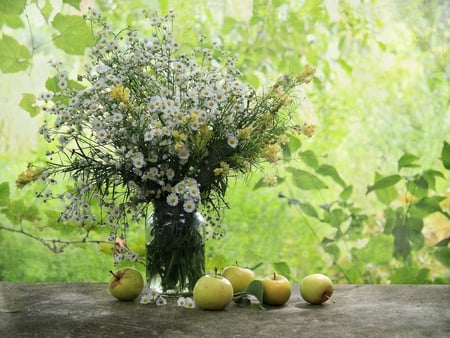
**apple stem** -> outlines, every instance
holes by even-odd
[[[335,304],[336,303],[330,296],[326,295],[325,296],[327,299],[328,300]]]
[[[273,276],[273,280],[276,280],[276,273],[274,271]]]
[[[115,274],[113,274],[115,273],[111,270],[109,271],[117,280],[121,279]]]
[[[218,271],[217,267],[214,268],[215,274],[216,277],[218,275],[217,271]]]

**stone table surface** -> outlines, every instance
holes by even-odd
[[[450,337],[450,285],[336,285],[332,301],[318,306],[306,304],[299,295],[298,285],[293,285],[293,293],[288,303],[283,306],[260,309],[256,301],[249,307],[242,308],[233,303],[223,311],[207,311],[199,309],[188,309],[177,306],[175,300],[169,300],[168,305],[161,307],[150,304],[145,305],[138,302],[119,302],[108,293],[107,283],[77,283],[27,284],[0,282],[0,337],[199,337],[421,337]]]

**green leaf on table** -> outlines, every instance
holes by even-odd
[[[28,93],[24,93],[22,96],[22,100],[20,101],[19,106],[29,113],[31,117],[32,117],[36,116],[39,112],[39,108],[36,104],[36,98],[34,94]]]
[[[261,280],[253,280],[248,286],[246,290],[245,291],[246,294],[249,294],[257,298],[258,301],[261,308],[264,309],[263,305],[262,307],[263,301],[263,294],[264,294],[262,282]]]
[[[447,170],[450,170],[450,145],[448,142],[444,141],[443,147],[441,153],[441,160],[444,166]]]
[[[314,190],[325,189],[329,187],[320,179],[316,176],[304,170],[291,167],[288,167],[286,170],[292,174],[292,180],[295,186],[300,189],[305,190]]]
[[[342,179],[335,168],[335,167],[332,166],[327,164],[322,164],[324,165],[321,165],[317,168],[316,173],[323,176],[329,176],[337,183],[341,186],[345,188],[346,184]]]
[[[398,161],[398,170],[399,172],[401,168],[407,168],[418,167],[418,165],[416,162],[419,158],[418,156],[408,153],[404,153]]]
[[[233,298],[234,303],[239,307],[247,307],[251,305],[251,301],[248,297],[248,296],[244,294],[245,295],[238,295],[238,296]]]
[[[395,184],[401,180],[401,176],[396,174],[394,175],[386,176],[379,178],[377,178],[374,184],[370,186],[367,187],[367,190],[366,194],[367,194],[373,191],[383,189],[394,186]],[[377,176],[380,174],[376,174]]]
[[[13,73],[21,71],[27,69],[30,63],[31,54],[27,47],[18,43],[18,41],[8,35],[4,34],[0,40],[0,70],[4,73]]]
[[[8,204],[10,196],[10,191],[9,182],[2,182],[0,185],[0,206],[5,206]]]
[[[54,28],[59,31],[59,35],[54,35],[54,45],[58,48],[69,54],[80,55],[84,54],[85,48],[93,46],[94,42],[91,30],[84,19],[82,17],[73,15],[67,15],[57,14],[52,23]]]

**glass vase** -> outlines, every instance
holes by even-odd
[[[185,212],[181,206],[172,207],[162,203],[154,203],[154,210],[147,222],[146,265],[146,276],[148,286],[167,296],[191,295],[196,282],[205,272],[205,220],[199,212],[189,213]]]

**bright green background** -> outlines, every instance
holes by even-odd
[[[284,72],[298,72],[308,63],[317,69],[316,79],[304,90],[307,98],[299,109],[299,121],[315,123],[319,129],[312,139],[304,139],[288,166],[314,173],[319,163],[331,165],[346,184],[340,184],[331,176],[322,178],[330,189],[315,190],[301,189],[301,183],[292,179],[274,188],[253,189],[261,175],[231,182],[228,193],[230,206],[223,223],[225,235],[222,239],[208,241],[208,271],[235,263],[247,266],[263,263],[256,271],[260,277],[276,269],[295,281],[312,272],[324,272],[340,283],[449,283],[449,250],[450,222],[448,218],[450,194],[449,172],[442,163],[444,141],[450,142],[450,40],[449,27],[450,5],[444,0],[355,1],[291,0],[157,1],[3,0],[0,4],[0,74],[0,185],[0,222],[0,226],[18,231],[23,230],[40,238],[59,238],[70,241],[80,241],[85,234],[81,228],[57,224],[58,203],[44,205],[35,199],[32,185],[18,191],[14,185],[15,178],[29,163],[43,158],[46,146],[36,131],[45,117],[33,105],[35,96],[45,90],[45,81],[52,76],[48,60],[60,60],[73,79],[85,60],[86,47],[91,45],[90,30],[80,16],[90,6],[100,8],[118,30],[127,25],[135,26],[145,33],[145,23],[137,20],[136,10],[143,8],[165,12],[172,7],[177,12],[175,35],[182,46],[193,47],[199,34],[222,39],[225,48],[240,55],[239,64],[246,80],[262,90]],[[0,280],[19,281],[106,281],[113,264],[111,257],[99,252],[97,244],[71,244],[57,255],[30,236],[2,229],[0,233]],[[438,170],[435,187],[428,186],[427,196],[441,196],[440,206],[444,212],[434,213],[432,206],[425,210],[423,227],[410,225],[404,233],[393,231],[395,214],[409,209],[401,201],[406,191],[402,181],[366,194],[367,188],[383,177],[399,173],[403,178],[424,172],[429,169]],[[312,208],[321,213],[320,206],[338,199],[352,205],[340,209],[357,208],[368,219],[359,229],[348,231],[349,224],[335,226],[332,220],[321,222],[311,216]],[[137,224],[129,242],[141,248],[145,231]],[[399,172],[398,159],[405,153],[416,155]],[[104,240],[106,231],[97,231],[88,236],[93,240]],[[343,188],[352,186],[353,191],[348,199],[340,195]],[[290,177],[292,172],[279,168],[278,174]],[[280,192],[291,199],[291,205],[279,197]]]

